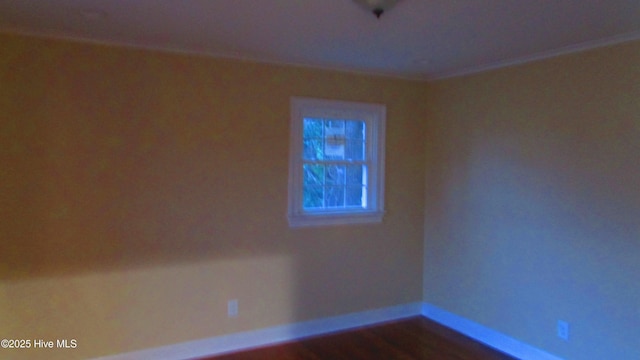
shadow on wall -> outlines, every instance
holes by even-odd
[[[421,86],[413,82],[332,72],[190,57],[1,35],[4,46],[0,48],[0,235],[3,245],[0,255],[0,318],[7,320],[11,338],[77,338],[82,349],[71,355],[82,358],[146,349],[195,339],[419,301],[422,244],[423,170],[421,112],[417,105],[422,97]],[[321,229],[289,229],[286,218],[289,133],[289,99],[290,95],[335,97],[346,100],[389,102],[395,121],[387,127],[389,156],[387,183],[388,216],[382,224]],[[227,315],[227,300],[239,299],[239,317],[230,320]],[[39,352],[41,358],[69,359],[69,353]],[[23,358],[38,358],[22,352]]]
[[[562,64],[563,59],[520,69],[510,69],[469,79],[458,88],[455,80],[439,88],[433,111],[439,121],[437,131],[443,137],[434,139],[432,161],[437,171],[429,175],[425,246],[425,300],[536,346],[569,358],[606,358],[615,352],[621,359],[638,352],[632,333],[639,323],[636,301],[640,290],[628,280],[640,272],[639,218],[640,214],[640,143],[640,129],[635,116],[639,107],[628,99],[636,87],[631,77],[615,76],[601,69],[615,69],[615,61],[629,61],[625,56],[601,59],[595,56],[609,52],[601,51],[576,63]],[[552,329],[560,318],[575,324],[570,343],[559,341]]]

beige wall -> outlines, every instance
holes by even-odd
[[[0,329],[3,337],[34,339],[77,338],[78,349],[63,351],[1,351],[2,359],[76,359],[125,352],[268,326],[407,303],[421,300],[425,156],[424,127],[426,89],[422,83],[352,74],[211,59],[200,57],[0,35],[0,238]],[[289,230],[286,219],[290,95],[385,103],[387,107],[386,217],[382,224]],[[226,315],[226,302],[233,298],[239,299],[240,317],[229,320]]]
[[[42,339],[77,338],[79,349],[64,351],[2,351],[2,359],[78,359],[153,347],[251,329],[417,301],[423,300],[568,359],[638,358],[637,331],[640,327],[640,288],[635,280],[640,271],[640,166],[640,43],[631,43],[462,78],[423,83],[343,73],[0,35],[0,240],[0,327],[4,337]],[[289,96],[307,96],[388,104],[386,215],[384,224],[313,229],[288,229],[286,217]],[[567,344],[554,337],[557,319],[570,321],[572,338]],[[226,318],[226,301],[234,297],[240,300],[240,317]]]
[[[568,359],[640,359],[638,340],[640,325],[640,192],[640,43],[636,42],[571,55],[467,77],[429,83],[429,112],[430,124],[427,154],[424,296],[425,301]],[[556,337],[555,328],[558,318],[570,322],[571,339],[566,343]]]

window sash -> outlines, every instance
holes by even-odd
[[[350,118],[346,116],[339,118],[330,118],[323,116],[314,117],[308,116],[304,116],[302,120],[303,124],[301,131],[303,149],[302,156],[304,160],[340,160],[341,157],[345,160],[361,161],[370,159],[371,155],[369,150],[370,122],[365,119],[357,118]]]
[[[353,162],[351,161],[310,161],[304,160],[300,168],[301,170],[302,188],[302,195],[299,200],[302,211],[306,213],[311,213],[331,211],[335,211],[340,209],[352,211],[363,211],[367,210],[369,201],[373,195],[369,185],[371,182],[370,162],[362,161]],[[341,204],[327,204],[328,197],[327,192],[331,189],[342,192],[342,199]],[[341,167],[344,172],[341,177],[331,181],[326,178],[333,165],[339,169]],[[316,166],[322,169],[321,179],[317,176],[307,177],[308,174],[314,170],[308,168]],[[313,196],[315,198],[310,200],[307,195]],[[355,200],[359,198],[359,203]],[[351,181],[355,179],[359,179],[356,181]],[[316,192],[321,189],[320,193]],[[338,195],[334,192],[334,196]],[[313,205],[306,205],[309,203]]]

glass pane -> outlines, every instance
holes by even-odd
[[[365,152],[364,141],[359,139],[347,139],[345,146],[345,159],[350,160],[365,160]]]
[[[327,185],[345,184],[346,170],[346,165],[327,165],[326,170],[326,176],[325,180]]]
[[[367,208],[367,169],[366,165],[323,164],[324,161],[339,160],[364,161],[366,156],[366,125],[365,121],[313,118],[305,118],[303,132],[303,160],[317,161],[319,162],[303,164],[303,209],[319,209],[353,207]]]
[[[345,122],[346,121],[342,120],[330,119],[332,120],[325,120],[325,133],[330,132],[338,132],[342,134],[343,136],[345,133]]]
[[[365,174],[364,165],[347,165],[346,168],[346,185],[357,185],[359,186],[366,185],[366,179],[364,178]]]
[[[323,186],[309,185],[304,185],[303,190],[303,209],[316,208],[323,208],[323,196],[324,198],[323,190]]]
[[[321,119],[305,118],[303,125],[303,139],[321,139],[323,136],[323,120]]]
[[[345,145],[346,141],[345,132],[345,122],[342,120],[326,120],[324,130],[324,155],[327,159],[334,160],[342,160],[345,156]]]
[[[305,185],[323,185],[324,181],[324,165],[308,164],[303,164],[303,181]]]
[[[366,123],[363,121],[345,121],[345,126],[346,136],[351,139],[358,139],[365,140],[365,135]]]
[[[325,190],[325,207],[344,207],[344,200],[345,190],[343,186],[327,186]]]
[[[365,127],[366,123],[363,121],[345,121],[345,134],[346,138],[345,151],[345,158],[351,160],[365,160]]]
[[[308,160],[323,160],[323,143],[321,139],[303,139],[303,159]]]
[[[346,189],[346,206],[351,206],[366,207],[366,188],[362,187],[363,186],[358,187],[354,186],[348,186]]]

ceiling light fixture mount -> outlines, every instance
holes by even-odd
[[[371,12],[378,18],[386,11],[393,7],[399,0],[352,0],[362,7]]]

